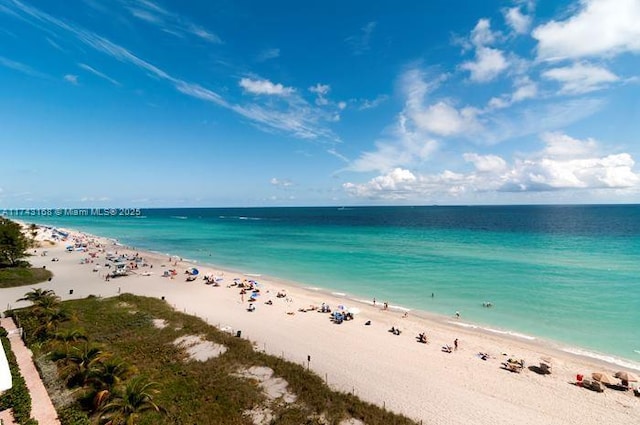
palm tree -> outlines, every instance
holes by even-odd
[[[68,352],[60,351],[55,351],[50,354],[49,358],[54,361],[58,362],[61,367],[60,372],[61,377],[66,380],[68,387],[82,387],[87,384],[94,370],[98,363],[110,356],[110,354],[103,352],[101,348],[95,345],[86,342],[80,346],[73,346]]]
[[[135,367],[118,358],[108,358],[96,365],[93,371],[90,379],[92,384],[96,387],[102,389],[111,389],[118,385],[128,378],[135,374],[137,370]]]
[[[17,301],[30,301],[35,305],[40,303],[44,299],[51,299],[51,298],[59,300],[59,298],[53,290],[47,289],[36,288],[32,288],[32,291],[25,293],[24,297],[18,299]]]
[[[68,328],[58,331],[53,334],[53,341],[50,342],[49,347],[54,351],[65,353],[65,357],[69,353],[72,347],[77,343],[81,341],[88,341],[88,338],[85,334],[83,330],[76,328]]]
[[[54,334],[54,339],[61,342],[66,343],[73,343],[81,341],[87,341],[88,339],[86,335],[82,329],[74,328],[67,328],[69,329],[64,329]]]
[[[38,306],[34,308],[34,312],[38,318],[39,324],[35,332],[38,337],[47,338],[56,332],[60,324],[69,320],[69,314],[67,310],[56,304],[48,306]]]
[[[101,410],[100,418],[103,424],[108,425],[135,425],[139,416],[143,413],[149,411],[163,413],[166,411],[153,401],[153,393],[157,392],[154,388],[157,384],[153,382],[149,382],[143,377],[137,376],[126,382],[125,387],[113,393],[112,401],[104,405]]]
[[[90,407],[94,412],[100,410],[110,399],[116,387],[138,371],[136,368],[121,360],[116,358],[109,358],[99,362],[92,368],[87,384],[89,385],[86,389],[84,399],[90,403]]]

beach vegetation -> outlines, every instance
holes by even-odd
[[[93,423],[110,424],[173,424],[180,423],[217,424],[253,424],[249,411],[269,410],[272,420],[268,423],[289,424],[338,423],[343,420],[353,418],[372,425],[393,424],[416,424],[409,419],[363,401],[352,395],[331,390],[320,377],[301,365],[255,350],[251,342],[209,325],[199,318],[178,312],[159,299],[123,294],[114,298],[103,299],[98,297],[66,301],[61,304],[76,317],[74,321],[61,322],[56,332],[46,334],[48,338],[33,345],[34,355],[42,361],[54,362],[62,385],[72,390],[74,399],[66,404],[56,404],[63,425],[86,423],[83,414]],[[271,369],[274,375],[288,382],[287,390],[295,396],[295,401],[286,401],[284,396],[271,400],[257,381],[239,373],[254,366]],[[226,347],[226,352],[203,361],[191,359],[183,346],[175,344],[176,339],[197,335],[213,343]],[[33,307],[14,311],[28,334],[35,334],[41,318]],[[86,339],[73,339],[74,330],[81,329]],[[153,320],[167,323],[164,327],[156,327]],[[49,391],[56,391],[53,386],[48,383]],[[63,400],[53,394],[51,400]]]
[[[48,270],[43,268],[21,267],[4,267],[0,266],[0,288],[6,288],[32,285],[46,281],[52,278],[53,274]]]
[[[26,323],[21,324],[25,330],[24,324],[28,324],[31,331],[24,336],[27,343],[41,342],[49,339],[54,338],[60,324],[69,320],[71,314],[60,304],[60,297],[56,295],[54,291],[46,289],[34,288],[16,301],[29,301],[33,303],[28,309],[31,314],[26,317]]]
[[[12,378],[12,387],[4,392],[0,396],[0,411],[8,409],[12,409],[14,420],[21,425],[33,425],[38,423],[31,416],[32,400],[26,382],[20,372],[15,355],[11,349],[10,342],[6,335],[2,335],[0,339],[2,346],[0,349],[4,348],[7,358]]]
[[[29,263],[25,259],[29,255],[27,251],[30,247],[34,246],[35,239],[33,226],[29,228],[29,236],[24,232],[20,224],[6,218],[0,216],[0,288],[4,288],[36,284],[51,279],[52,273],[44,268],[31,268]],[[37,235],[37,225],[35,231]]]
[[[0,267],[15,267],[19,265],[22,258],[28,257],[27,250],[31,245],[31,240],[23,233],[21,225],[13,221],[3,217],[0,217]]]

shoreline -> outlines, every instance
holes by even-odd
[[[636,372],[640,371],[640,360],[635,360],[610,353],[602,352],[575,344],[536,335],[525,334],[514,329],[499,327],[493,325],[454,319],[454,315],[450,316],[432,311],[412,308],[399,305],[389,304],[389,311],[403,312],[410,312],[414,316],[424,320],[435,321],[444,326],[451,326],[451,330],[462,328],[479,332],[485,335],[496,335],[516,341],[527,341],[540,347],[539,348],[574,356],[578,359],[593,361],[604,367],[619,367],[629,369]],[[57,229],[69,232],[71,234],[82,234],[96,239],[107,240],[124,249],[142,252],[161,257],[179,258],[180,262],[190,265],[216,269],[232,274],[265,279],[280,285],[306,291],[310,294],[321,294],[325,296],[357,303],[362,306],[374,307],[372,302],[356,294],[352,294],[329,288],[310,286],[304,283],[266,274],[243,271],[235,268],[182,257],[178,253],[164,252],[146,248],[140,249],[120,242],[118,238],[107,236],[101,236],[76,229],[39,224],[39,226]],[[15,220],[23,225],[28,223],[21,220]]]
[[[83,298],[89,295],[114,296],[122,292],[163,298],[177,310],[198,316],[221,329],[232,332],[241,331],[242,337],[253,341],[256,349],[308,366],[327,381],[332,388],[354,393],[363,399],[416,419],[438,424],[520,424],[527,414],[531,424],[600,424],[604,419],[614,424],[640,417],[640,400],[631,393],[608,390],[603,394],[596,394],[573,385],[577,373],[589,376],[591,372],[605,370],[612,374],[621,368],[598,360],[567,353],[539,339],[532,340],[483,330],[470,324],[433,313],[412,310],[406,318],[402,317],[404,310],[375,308],[362,298],[262,275],[258,277],[197,262],[175,261],[170,255],[140,250],[122,245],[112,239],[72,231],[71,234],[100,241],[102,249],[95,264],[104,262],[104,253],[112,250],[141,254],[152,266],[153,275],[134,274],[105,281],[102,275],[106,268],[94,273],[87,264],[80,264],[88,253],[65,252],[63,242],[49,249],[48,257],[31,257],[34,266],[43,265],[55,272],[53,281],[34,286],[55,290],[63,299]],[[327,301],[334,308],[339,304],[361,309],[354,320],[338,325],[328,322],[328,315],[298,310]],[[554,359],[553,374],[539,375],[527,369],[517,375],[501,369],[500,364],[511,356],[524,359],[528,365],[535,365],[541,357],[550,356]],[[240,279],[257,278],[264,298],[257,298],[255,312],[246,312],[247,302],[231,284],[233,277]],[[205,285],[200,277],[209,273],[222,277],[224,281],[219,288]],[[196,282],[185,282],[183,271],[195,266],[201,271]],[[595,412],[592,419],[570,414],[574,406]],[[13,301],[22,296],[27,288],[1,290]],[[450,354],[441,352],[442,345],[452,345],[455,338],[460,340],[460,349]],[[161,277],[160,272],[172,267],[179,271],[175,279]],[[414,336],[421,332],[427,332],[430,344],[417,344]],[[396,336],[387,331],[391,326],[402,328],[402,335]],[[287,299],[273,297],[274,293],[286,288]],[[489,353],[488,359],[479,359],[477,353]],[[59,262],[49,262],[53,255],[61,257]],[[273,305],[264,305],[267,297],[272,298]],[[372,326],[362,326],[369,320]]]
[[[526,341],[536,345],[541,349],[551,350],[568,355],[572,355],[579,359],[594,361],[599,363],[604,367],[620,367],[640,372],[640,361],[636,361],[609,353],[600,352],[577,345],[536,335],[525,334],[513,329],[498,327],[492,325],[455,319],[455,316],[449,316],[435,312],[407,307],[400,305],[390,304],[388,310],[401,313],[410,312],[412,316],[425,320],[437,322],[442,325],[451,326],[451,329],[463,328],[471,330],[487,335],[496,335],[516,341]],[[277,283],[281,285],[306,291],[310,294],[317,294],[338,299],[345,299],[352,303],[357,303],[361,306],[375,307],[372,301],[367,300],[358,295],[345,292],[339,292],[334,289],[310,286],[303,283],[266,274],[245,272],[228,267],[193,259],[183,258],[174,253],[166,253],[150,250],[141,250],[145,252],[172,257],[179,257],[183,263],[222,270],[233,274],[264,279]],[[114,238],[106,238],[116,242],[119,246],[132,250],[138,250],[138,248],[121,244]],[[104,238],[100,236],[84,233],[97,238]]]
[[[536,321],[527,317],[528,322],[518,322],[517,311],[509,311],[505,316],[499,306],[494,313],[489,309],[480,309],[476,304],[464,305],[448,303],[447,308],[443,308],[442,303],[438,301],[432,306],[434,310],[423,309],[430,305],[426,299],[420,305],[408,307],[402,304],[403,300],[411,305],[411,301],[405,297],[400,301],[394,304],[395,308],[414,312],[434,320],[445,318],[451,318],[454,311],[459,310],[463,313],[463,317],[469,320],[468,325],[491,332],[505,335],[530,337],[556,348],[560,347],[565,352],[640,371],[640,350],[634,350],[637,346],[624,344],[624,351],[610,339],[602,338],[593,345],[591,335],[582,333],[581,337],[570,340],[572,336],[565,332],[567,326],[548,329],[542,326],[542,334],[538,333],[541,329]],[[254,269],[245,269],[236,262],[230,266],[213,261],[205,256],[208,250],[200,248],[191,250],[188,255],[195,257],[183,259],[191,263],[216,268],[221,268],[245,275],[256,274],[274,280],[278,280],[288,285],[305,288],[312,287],[339,296],[343,294],[356,301],[366,301],[366,298],[378,296],[374,293],[362,295],[344,292],[342,288],[331,284],[345,282],[339,279],[317,283],[304,283],[315,279],[296,279],[295,277],[281,278],[276,272],[264,274]],[[141,249],[160,255],[175,255],[170,252],[165,253],[155,250],[149,240],[144,238],[139,241],[145,247]],[[503,323],[509,323],[512,318],[522,327],[505,327]],[[380,295],[379,300],[388,299],[393,303],[392,296]],[[627,341],[634,340],[633,335],[628,333]],[[581,325],[573,323],[578,330]],[[601,336],[610,334],[603,331]],[[57,227],[48,223],[48,227]],[[508,302],[504,308],[509,309]],[[110,239],[118,240],[111,235]],[[545,322],[538,318],[537,322]],[[465,315],[465,310],[471,314]]]

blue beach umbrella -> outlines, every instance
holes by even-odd
[[[198,269],[194,268],[193,267],[190,271],[190,274],[195,276],[196,275],[200,274],[199,273]]]

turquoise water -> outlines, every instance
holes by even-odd
[[[459,310],[464,321],[481,326],[558,341],[561,345],[619,357],[640,364],[640,206],[525,206],[519,207],[372,207],[350,208],[144,209],[141,217],[20,217],[24,220],[77,229],[114,238],[127,245],[172,254],[249,273],[265,274],[336,292],[348,293],[356,298],[387,301],[392,305],[449,315]],[[482,308],[483,301],[492,301],[494,308]]]

